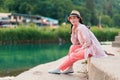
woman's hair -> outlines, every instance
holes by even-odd
[[[79,17],[79,23],[83,24],[83,23],[82,19],[78,16],[76,15],[78,19]],[[72,29],[73,25],[71,23],[71,28],[70,35],[72,33]]]

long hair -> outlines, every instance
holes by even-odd
[[[79,23],[83,24],[83,23],[82,19],[78,16],[76,17],[79,18]],[[70,34],[72,33],[72,29],[73,25],[71,23],[71,27]]]

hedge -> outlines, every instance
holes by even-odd
[[[39,43],[46,42],[61,42],[59,41],[66,42],[70,42],[70,25],[62,25],[56,28],[46,27],[39,27],[34,25],[30,26],[32,25],[26,25],[28,26],[21,25],[23,26],[19,26],[15,28],[0,28],[0,41],[1,45],[3,43],[25,43],[29,42],[27,43],[35,42]],[[100,41],[113,41],[116,35],[118,35],[118,32],[120,32],[120,29],[112,28],[106,28],[100,29],[97,27],[91,27],[91,29],[90,29],[95,35],[98,39]]]

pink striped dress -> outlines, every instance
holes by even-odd
[[[85,51],[85,55],[84,53],[85,59],[86,59],[90,53],[93,57],[106,57],[107,56],[101,46],[99,42],[94,35],[85,25],[81,24],[80,23],[76,30],[76,31],[75,35],[73,32],[71,35],[71,41],[73,45],[81,45],[82,47],[77,49],[78,51],[82,49]]]

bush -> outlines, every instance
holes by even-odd
[[[116,35],[117,37],[118,33],[119,31],[120,33],[120,29],[114,28],[104,28],[100,29],[97,27],[92,27],[91,30],[95,35],[99,41],[113,41]]]
[[[21,41],[25,42],[24,41],[32,42],[31,41],[35,42],[34,41],[44,42],[57,41],[57,42],[61,40],[66,42],[70,42],[70,26],[69,24],[67,25],[61,25],[61,26],[57,28],[45,27],[44,28],[34,27],[23,26],[23,25],[16,28],[1,28],[0,31],[0,43],[7,42],[12,43]],[[113,41],[116,35],[118,35],[118,32],[120,32],[120,29],[112,28],[104,28],[100,29],[97,27],[91,27],[91,29],[90,29],[95,35],[99,41]]]
[[[58,38],[62,38],[61,39],[66,41],[70,41],[70,25],[62,25],[56,30],[58,30],[57,34],[58,32]]]

